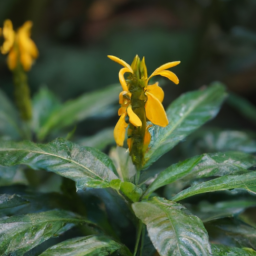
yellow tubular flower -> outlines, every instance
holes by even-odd
[[[32,22],[30,21],[25,22],[21,28],[20,27],[16,33],[13,29],[12,23],[9,19],[4,22],[3,32],[2,33],[5,40],[1,48],[1,54],[5,54],[9,53],[7,61],[10,70],[14,70],[17,66],[19,61],[20,62],[25,71],[29,71],[34,61],[38,56],[38,50],[34,42],[30,38],[31,30],[32,26]]]
[[[149,80],[154,76],[160,75],[167,78],[176,84],[180,83],[178,77],[172,72],[168,70],[168,69],[178,65],[181,61],[170,62],[163,65],[158,68],[148,77],[144,58],[140,61],[138,56],[135,57],[131,66],[124,61],[114,56],[108,55],[109,58],[123,66],[119,73],[119,80],[123,89],[119,96],[119,103],[122,105],[118,112],[120,118],[114,130],[114,137],[118,146],[123,146],[125,135],[125,131],[129,124],[132,125],[128,132],[128,139],[127,141],[130,152],[133,144],[133,129],[138,129],[138,127],[144,127],[141,133],[143,137],[144,151],[148,146],[151,140],[151,136],[148,130],[149,127],[145,125],[145,121],[141,120],[136,113],[140,113],[143,117],[143,112],[138,109],[144,106],[145,110],[146,118],[154,124],[163,127],[168,126],[168,119],[162,104],[164,97],[164,93],[161,87],[157,83],[150,85],[148,85]],[[129,73],[129,80],[125,80],[124,73]],[[143,95],[137,92],[143,89]],[[146,99],[144,104],[142,104],[144,98]],[[130,120],[126,120],[128,116]]]

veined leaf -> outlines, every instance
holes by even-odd
[[[199,218],[188,213],[182,205],[160,198],[155,197],[148,202],[137,202],[132,205],[134,211],[136,215],[141,221],[147,225],[147,229],[151,240],[160,255],[167,256],[185,256],[189,255],[193,256],[206,255],[210,255],[211,250],[209,245],[207,232]]]
[[[147,196],[158,188],[171,183],[179,179],[184,178],[191,180],[200,178],[204,178],[214,176],[221,176],[229,174],[233,174],[247,172],[247,169],[255,165],[256,165],[256,157],[252,156],[252,155],[240,152],[224,152],[226,153],[221,153],[205,154],[191,158],[177,164],[171,166],[159,174],[155,180],[149,187],[146,192],[144,196]]]
[[[256,172],[252,172],[248,173],[239,175],[228,175],[218,178],[189,187],[189,188],[182,191],[175,196],[173,198],[174,201],[179,201],[192,196],[199,194],[217,191],[233,189],[237,188],[238,189],[244,189],[251,192],[256,193]]]
[[[116,242],[105,236],[88,236],[84,237],[80,237],[67,240],[56,245],[51,247],[41,254],[40,256],[104,256],[111,255],[115,252],[122,256],[132,256],[129,250],[123,245]]]
[[[181,96],[170,105],[166,112],[170,123],[164,128],[157,126],[153,126],[153,132],[151,129],[152,139],[145,157],[144,169],[148,167],[160,157],[171,149],[187,136],[206,122],[215,117],[218,112],[223,101],[226,97],[225,88],[219,83],[215,83],[206,89],[187,93]]]
[[[211,245],[213,256],[256,256],[256,251],[255,251],[252,249],[248,248],[244,248],[230,247],[218,244],[213,244]]]
[[[29,203],[29,201],[25,199],[18,195],[15,195],[3,194],[1,195],[0,196],[0,210],[8,208],[10,208],[23,205]]]
[[[54,236],[57,236],[61,234],[71,228],[76,224],[82,223],[86,224],[91,224],[90,222],[80,217],[73,213],[65,211],[57,210],[51,211],[8,217],[0,218],[0,255],[11,255],[22,256],[26,252],[43,242]]]
[[[37,144],[27,141],[18,143],[14,142],[3,142],[0,146],[0,165],[10,166],[20,164],[25,164],[35,169],[43,169],[71,179],[76,182],[77,189],[82,189],[86,187],[108,187],[110,180],[117,179],[115,167],[110,159],[103,153],[95,149],[91,148],[82,147],[63,139],[57,139],[49,144]]]
[[[49,132],[56,129],[60,129],[68,126],[74,123],[82,120],[92,115],[99,113],[102,109],[111,104],[117,101],[120,90],[120,86],[110,86],[102,90],[88,93],[85,94],[76,99],[66,102],[63,106],[52,113],[51,115],[38,132],[38,137],[41,141],[46,137]]]

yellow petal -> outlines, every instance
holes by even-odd
[[[5,54],[10,51],[11,47],[13,46],[15,37],[15,33],[13,29],[12,22],[9,20],[5,20],[2,33],[5,40],[1,48],[1,53],[4,54]]]
[[[121,116],[122,114],[126,114],[126,111],[127,107],[120,107],[118,111],[118,115]]]
[[[153,72],[149,78],[150,78],[157,75],[158,73],[162,71],[173,67],[178,65],[179,63],[180,65],[180,61],[173,61],[175,62],[171,62],[164,64],[158,68]]]
[[[148,98],[145,106],[146,114],[147,117],[153,124],[158,125],[162,127],[164,127],[168,125],[168,121],[165,110],[164,109],[161,103],[155,96],[150,93],[146,92],[146,94]]]
[[[17,60],[18,56],[17,51],[13,48],[12,48],[8,55],[7,59],[7,63],[10,70],[14,70],[16,68],[17,64]]]
[[[129,72],[133,73],[133,71],[130,65],[121,59],[117,57],[110,55],[107,56],[107,57],[114,61],[123,66],[129,70]]]
[[[30,70],[33,63],[33,59],[29,54],[25,53],[21,53],[20,57],[20,61],[25,71],[29,71]]]
[[[152,85],[148,85],[146,88],[146,91],[152,94],[161,102],[163,101],[164,97],[164,92],[161,87],[158,86],[158,82],[156,82],[156,83]]]
[[[127,113],[129,117],[129,122],[135,126],[138,127],[142,126],[142,123],[140,119],[133,111],[131,106],[132,105],[128,106],[127,111]]]
[[[179,80],[177,76],[172,72],[168,70],[165,70],[160,72],[156,75],[160,75],[166,77],[170,80],[176,84],[179,84]]]
[[[122,68],[119,72],[119,80],[122,87],[124,91],[128,91],[128,89],[124,76],[125,73],[130,72],[130,70],[126,68]]]
[[[124,105],[130,103],[131,97],[131,93],[126,91],[122,91],[121,93],[120,91],[119,98],[119,104],[123,105],[124,103]]]
[[[144,143],[143,147],[146,152],[146,148],[147,149],[149,144],[150,144],[151,139],[151,135],[149,131],[148,130],[149,127],[152,127],[150,126],[149,125],[146,129],[146,130],[144,138]]]
[[[127,115],[123,114],[119,119],[114,129],[114,138],[116,142],[117,145],[119,146],[123,146],[124,141],[125,137],[125,131],[128,125],[125,121],[125,116]]]

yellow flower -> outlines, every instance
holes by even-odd
[[[154,124],[163,127],[168,126],[168,119],[162,104],[164,97],[164,93],[161,87],[158,86],[158,83],[148,85],[149,80],[154,76],[160,75],[166,77],[176,84],[180,83],[178,77],[172,72],[167,69],[178,65],[181,61],[170,62],[163,65],[158,68],[148,77],[144,57],[141,62],[137,56],[136,56],[132,65],[131,66],[124,61],[114,56],[108,55],[109,58],[123,66],[119,73],[119,80],[123,90],[119,96],[119,103],[122,105],[118,112],[120,118],[115,127],[114,132],[114,137],[118,146],[123,146],[126,128],[128,127],[129,123],[136,127],[142,127],[142,121],[134,112],[132,107],[133,93],[132,91],[136,92],[136,87],[140,90],[142,86],[146,100],[145,106],[146,118]],[[151,138],[146,126],[144,138],[144,144],[147,148]],[[128,140],[127,142],[130,150],[132,142],[129,136],[129,130],[128,133]],[[129,73],[128,81],[124,77],[124,73]]]
[[[38,56],[38,50],[35,44],[30,37],[32,25],[32,22],[30,21],[25,22],[22,27],[19,28],[17,32],[14,32],[12,22],[9,20],[5,20],[3,28],[1,31],[5,40],[1,48],[0,49],[2,54],[7,54],[9,52],[7,62],[10,70],[14,70],[17,66],[19,61],[21,63],[25,71],[29,71],[34,61]]]

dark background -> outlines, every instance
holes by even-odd
[[[181,60],[181,64],[172,69],[180,79],[180,85],[175,85],[166,79],[159,77],[160,84],[164,87],[165,95],[164,106],[166,107],[177,97],[182,93],[199,88],[217,80],[225,83],[229,91],[234,92],[246,98],[254,104],[256,99],[256,4],[256,0],[174,0],[143,1],[127,0],[97,0],[91,1],[74,0],[0,0],[0,19],[1,25],[6,18],[12,19],[15,28],[19,27],[27,20],[32,20],[34,24],[32,33],[32,37],[39,49],[40,55],[29,74],[29,83],[33,95],[40,86],[46,86],[56,94],[63,101],[76,97],[84,93],[118,82],[118,72],[121,67],[107,58],[107,54],[119,56],[130,64],[136,54],[140,56],[145,56],[149,73],[162,64],[171,61]],[[230,129],[254,129],[255,126],[226,104],[217,118],[212,125]],[[114,126],[119,117],[114,115],[104,121],[104,126],[100,120],[87,120],[78,125],[77,133],[83,136],[91,135],[105,126]],[[1,88],[12,98],[12,76],[6,65],[6,56],[1,56],[0,63]]]

